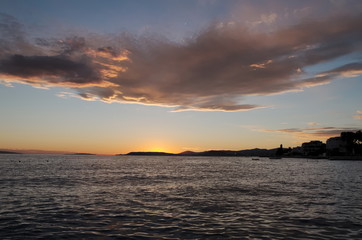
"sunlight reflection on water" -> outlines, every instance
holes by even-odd
[[[262,158],[258,161],[240,157],[221,158],[211,157],[158,157],[124,156],[77,156],[43,155],[0,155],[0,162],[0,235],[2,239],[23,239],[25,235],[29,238],[109,239],[122,237],[130,239],[248,239],[262,238],[275,239],[362,239],[362,162],[292,159],[271,160]]]

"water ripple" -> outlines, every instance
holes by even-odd
[[[286,159],[274,161],[263,159],[256,161],[246,158],[162,157],[55,156],[49,155],[27,155],[15,156],[1,155],[0,160],[0,239],[362,239],[362,162],[346,162],[298,159]]]

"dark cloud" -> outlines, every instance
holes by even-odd
[[[24,29],[23,25],[18,22],[17,19],[9,15],[0,12],[0,57],[7,54],[18,54],[16,53],[22,54],[23,52],[32,53],[37,52],[37,48],[32,44],[27,41],[25,29]]]
[[[68,37],[63,40],[64,39],[58,40],[60,39],[52,39],[36,38],[34,42],[37,46],[41,46],[43,48],[48,48],[51,53],[59,55],[70,55],[77,52],[82,51],[87,48],[86,47],[86,41],[84,37],[80,37],[75,36],[71,37]]]
[[[0,47],[8,50],[6,55],[0,55],[0,74],[5,75],[11,79],[18,77],[23,79],[37,77],[50,84],[59,84],[77,87],[80,97],[87,99],[98,98],[107,101],[134,102],[144,104],[153,104],[174,107],[175,111],[190,110],[210,110],[233,111],[248,110],[263,107],[253,104],[244,104],[243,99],[248,96],[277,94],[289,91],[298,91],[308,87],[325,84],[341,76],[353,76],[361,74],[361,63],[357,62],[338,67],[334,69],[317,74],[313,77],[305,77],[304,70],[309,66],[329,61],[341,56],[362,52],[362,17],[359,15],[330,18],[322,21],[305,22],[269,33],[253,32],[237,24],[216,24],[201,32],[183,43],[176,43],[161,37],[149,36],[136,37],[129,34],[114,36],[69,37],[64,40],[53,40],[37,39],[34,44],[30,44],[21,31],[17,33],[23,54],[12,52],[6,47],[9,41],[3,41]],[[98,86],[89,88],[88,84],[93,84]],[[13,24],[17,30],[22,27]],[[54,80],[51,76],[57,76]]]
[[[58,82],[80,84],[86,84],[99,83],[100,79],[99,75],[88,61],[83,61],[76,62],[60,56],[33,56],[13,55],[0,61],[0,72],[7,75],[24,78],[27,79],[36,77],[37,78],[45,78],[50,77],[48,81],[53,82]]]

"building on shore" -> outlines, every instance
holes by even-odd
[[[340,137],[331,137],[333,138],[329,138],[326,142],[326,146],[327,154],[332,156],[345,155],[347,154],[347,143]]]
[[[305,156],[321,156],[325,154],[326,148],[326,144],[322,143],[324,142],[319,141],[315,140],[317,141],[312,141],[304,143],[303,143],[301,148],[302,150],[302,154]]]

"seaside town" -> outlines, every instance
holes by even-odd
[[[362,156],[362,134],[361,130],[356,132],[343,132],[338,136],[327,139],[326,144],[319,140],[315,140],[308,142],[303,143],[301,146],[293,148],[284,149],[282,144],[275,154],[277,156],[299,156],[319,158],[336,158],[341,159],[346,158],[360,159]]]

